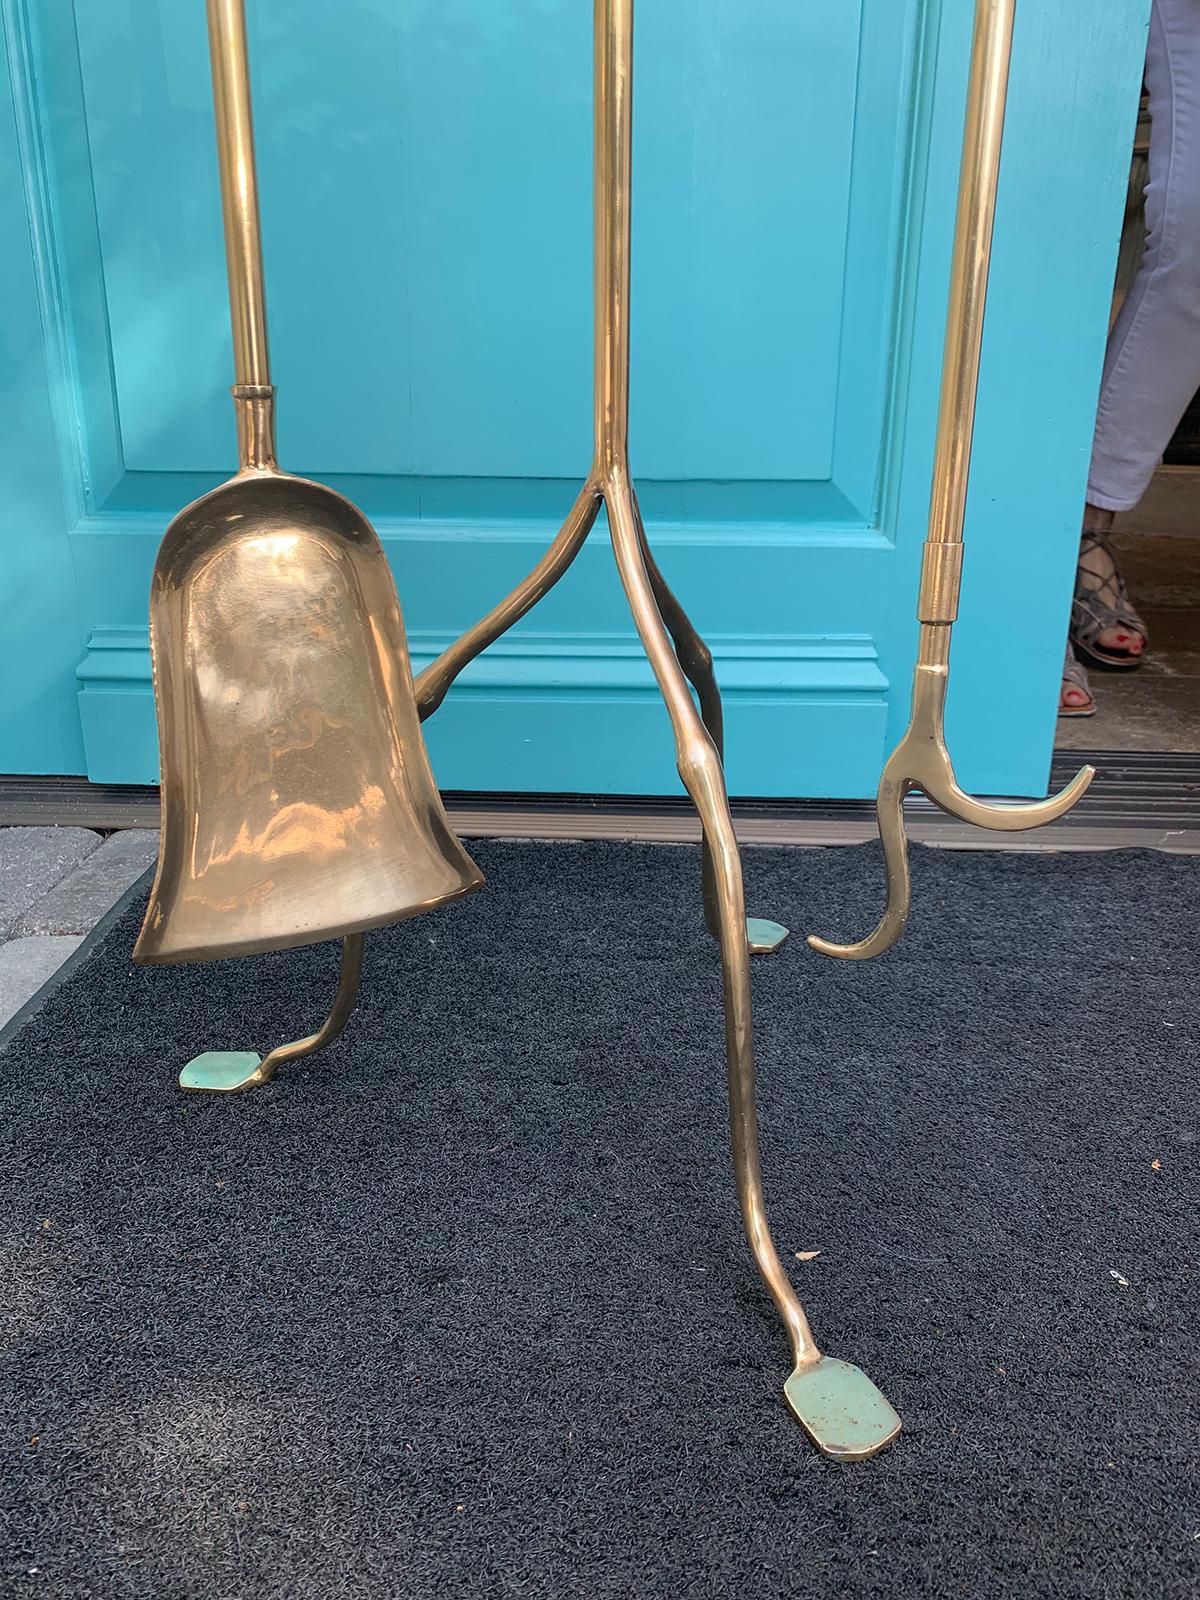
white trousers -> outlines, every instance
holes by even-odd
[[[1105,359],[1087,493],[1089,503],[1115,512],[1131,509],[1142,496],[1183,413],[1200,386],[1200,0],[1153,0],[1145,76],[1152,122],[1146,202],[1147,239],[1144,257],[1110,334]]]

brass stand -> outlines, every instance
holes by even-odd
[[[964,520],[1016,0],[977,0],[955,233],[929,523],[924,552],[917,614],[920,626],[909,727],[883,769],[876,803],[887,874],[887,906],[876,929],[861,941],[844,946],[810,935],[808,943],[822,954],[852,960],[868,959],[888,951],[900,938],[910,910],[911,886],[902,806],[905,795],[916,787],[948,813],[972,824],[1000,831],[1021,831],[1041,826],[1064,815],[1086,791],[1095,770],[1086,765],[1060,794],[1040,802],[1002,805],[986,804],[964,793],[957,781],[943,731],[952,627],[957,614],[961,581]]]
[[[747,926],[741,865],[723,774],[721,704],[710,653],[667,585],[650,552],[628,464],[632,38],[633,0],[595,0],[594,252],[595,330],[594,384],[595,456],[585,483],[561,531],[541,561],[518,587],[421,674],[415,685],[421,719],[435,712],[459,672],[539,601],[568,570],[605,504],[616,563],[637,629],[673,723],[678,771],[703,823],[704,916],[721,945],[732,1147],[739,1201],[754,1258],[789,1335],[795,1365],[784,1389],[791,1407],[821,1450],[849,1460],[870,1455],[895,1437],[901,1422],[886,1400],[859,1368],[823,1357],[773,1244],[767,1223],[759,1162],[749,965],[751,943],[765,950],[777,945],[785,932],[776,924]],[[698,712],[688,684],[695,686],[702,707]]]

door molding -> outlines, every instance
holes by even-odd
[[[659,753],[662,785],[672,788],[671,740],[653,676],[635,632],[564,633],[521,626],[503,638],[462,673],[454,695],[425,729],[442,787],[520,793],[568,792],[626,794],[639,791],[647,746]],[[882,760],[888,686],[872,641],[864,636],[711,636],[709,640],[727,708],[731,760],[747,794],[838,793],[845,785],[866,782]],[[80,710],[92,782],[156,783],[158,768],[148,629],[101,626],[93,629],[78,670]],[[417,630],[408,635],[413,671],[419,672],[453,641],[453,635]],[[813,737],[821,754],[820,772],[813,771]],[[821,775],[837,774],[832,786]]]

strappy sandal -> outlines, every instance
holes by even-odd
[[[1107,533],[1085,529],[1081,538],[1069,637],[1076,650],[1094,664],[1109,668],[1130,669],[1140,665],[1149,642],[1146,625],[1130,601]],[[1119,627],[1138,633],[1143,641],[1143,651],[1135,655],[1098,644],[1099,635],[1109,629]]]
[[[1095,714],[1097,708],[1091,693],[1086,670],[1078,661],[1070,644],[1068,642],[1063,666],[1058,715],[1062,717],[1089,717]],[[1062,698],[1069,689],[1077,689],[1087,697],[1086,703],[1079,705],[1070,705]]]

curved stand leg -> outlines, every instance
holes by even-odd
[[[740,860],[717,749],[696,709],[659,611],[639,535],[631,486],[623,468],[614,470],[604,485],[614,552],[638,631],[671,716],[680,775],[701,816],[710,855],[722,958],[732,1153],[741,1210],[754,1259],[787,1330],[795,1367],[784,1388],[790,1407],[821,1450],[844,1460],[872,1455],[894,1437],[901,1423],[884,1397],[857,1367],[821,1356],[804,1311],[783,1268],[769,1232],[760,1169],[748,948]]]
[[[414,684],[419,719],[423,722],[438,709],[458,674],[476,657],[517,622],[552,589],[574,561],[597,518],[602,498],[594,478],[588,477],[562,527],[540,561],[513,591],[417,676]]]
[[[641,557],[659,614],[670,636],[679,665],[698,695],[701,717],[723,767],[724,761],[723,708],[710,650],[670,588],[655,559],[647,537],[635,490],[629,485]],[[747,936],[751,954],[771,953],[782,945],[789,932],[783,925],[766,918],[746,918]],[[718,939],[720,934],[716,884],[710,844],[706,832],[702,841],[702,871],[704,914],[707,930]]]
[[[318,1030],[306,1038],[276,1047],[263,1059],[251,1051],[208,1051],[190,1060],[179,1075],[180,1088],[191,1091],[230,1093],[269,1082],[280,1065],[311,1055],[336,1039],[344,1029],[357,1001],[362,965],[364,938],[363,934],[351,934],[344,939],[337,993],[329,1015]]]

